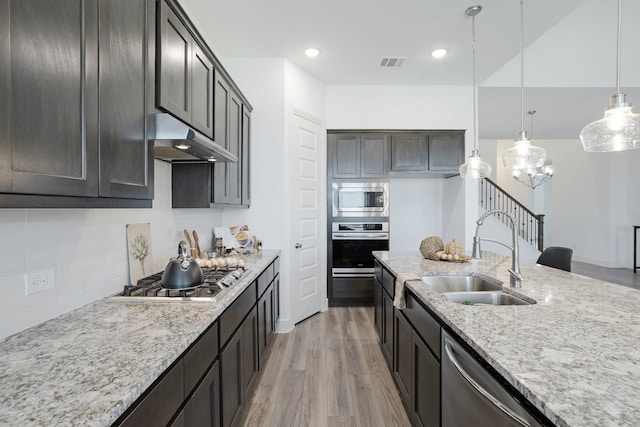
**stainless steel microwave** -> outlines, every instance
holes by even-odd
[[[370,182],[364,183],[344,182],[344,183],[332,183],[332,198],[333,202],[332,207],[332,217],[389,217],[389,192],[388,183],[384,182]]]

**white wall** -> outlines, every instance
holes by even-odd
[[[328,85],[327,90],[327,129],[471,129],[473,121],[472,102],[469,87],[459,86],[370,86]]]
[[[0,209],[0,233],[4,242],[0,257],[0,338],[14,333],[103,297],[122,291],[124,285],[128,283],[128,266],[126,236],[126,223],[151,223],[151,240],[154,272],[162,271],[171,257],[177,255],[177,243],[183,239],[182,229],[197,230],[203,248],[210,248],[212,227],[219,224],[221,219],[220,211],[211,209],[170,209],[171,197],[170,164],[155,160],[155,197],[152,209]],[[50,268],[55,270],[55,289],[25,296],[24,274]]]
[[[389,191],[390,197],[390,250],[396,251],[409,250],[418,250],[423,239],[432,236],[442,236],[442,217],[443,179],[436,179],[399,178],[390,180],[390,187]]]

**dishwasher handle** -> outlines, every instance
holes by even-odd
[[[485,389],[464,370],[456,358],[446,336],[445,339],[444,344],[446,355],[460,375],[477,391],[486,398],[503,413],[512,419],[519,425],[527,427],[531,427],[529,422],[513,411],[490,393],[490,392]]]

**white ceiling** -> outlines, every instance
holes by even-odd
[[[180,0],[221,58],[238,57],[284,57],[328,85],[472,85],[471,48],[471,19],[463,13],[470,5],[481,4],[484,10],[476,17],[477,78],[479,83],[479,132],[482,139],[513,139],[520,127],[520,4],[517,0],[483,0],[477,1],[435,0]],[[576,138],[583,125],[600,117],[609,97],[615,92],[615,60],[616,0],[529,0],[525,5],[525,111],[536,109],[533,137],[555,139]],[[640,59],[637,54],[640,37],[640,26],[635,25],[640,15],[640,1],[627,0],[623,2],[621,87],[631,102],[640,103]],[[379,67],[381,57],[407,57],[401,68],[387,69]],[[441,46],[450,52],[445,58],[436,60],[428,54]],[[303,51],[310,46],[319,48],[322,55],[313,59],[305,57]],[[529,130],[528,115],[525,128]]]

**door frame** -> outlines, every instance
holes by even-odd
[[[291,156],[291,146],[293,142],[293,133],[291,128],[293,124],[293,117],[297,116],[312,122],[320,127],[321,136],[320,141],[320,157],[319,172],[321,181],[319,185],[320,197],[319,216],[318,245],[320,256],[320,265],[318,283],[320,283],[322,298],[320,312],[328,310],[327,282],[326,269],[327,261],[326,224],[327,220],[326,213],[327,206],[326,185],[327,138],[326,127],[323,120],[295,106],[290,105],[287,112],[286,119],[285,133],[286,148],[284,153],[285,157],[285,179],[289,179],[290,174],[294,172],[293,160]],[[292,200],[292,190],[285,182],[285,225],[285,246],[282,250],[282,259],[281,270],[286,271],[287,281],[281,284],[280,304],[281,310],[286,310],[281,315],[276,328],[276,332],[287,332],[292,330],[301,319],[297,319],[294,288],[291,283],[291,270],[293,262],[295,240],[288,225],[291,221],[291,213],[289,208]]]

